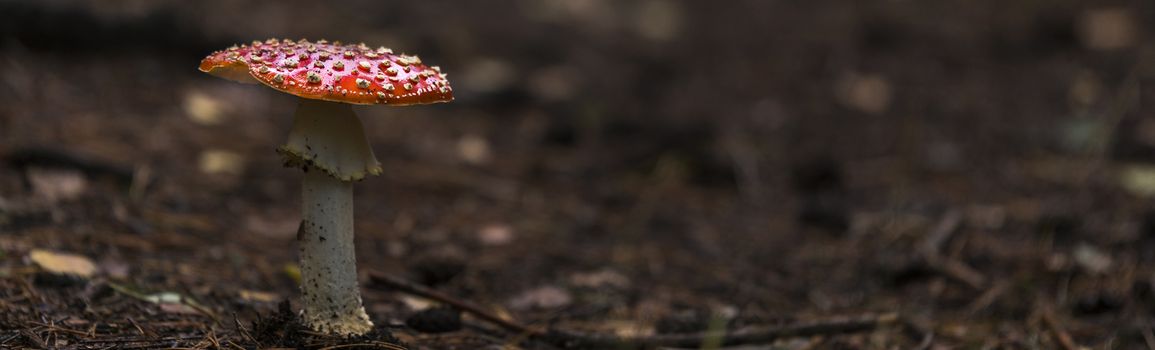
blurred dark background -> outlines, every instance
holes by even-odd
[[[1155,75],[1155,2],[1049,0],[831,1],[528,0],[388,2],[376,1],[0,1],[0,157],[0,211],[19,219],[0,225],[12,252],[39,247],[79,251],[99,260],[169,259],[199,269],[209,261],[256,260],[275,267],[293,261],[298,173],[282,167],[273,150],[287,134],[296,98],[263,87],[231,83],[196,71],[200,58],[229,45],[270,38],[343,40],[415,54],[447,72],[458,100],[448,104],[410,107],[357,107],[387,174],[358,184],[358,225],[362,266],[434,279],[426,262],[458,261],[467,277],[447,287],[500,301],[538,285],[572,285],[572,274],[608,270],[630,282],[617,306],[633,311],[643,301],[710,309],[725,305],[765,319],[797,312],[915,309],[963,322],[1025,319],[1041,295],[1070,313],[1102,305],[1078,298],[1107,295],[1122,300],[1078,339],[1096,345],[1150,317],[1122,312],[1122,305],[1148,305],[1135,289],[1151,285],[1155,216],[1148,199],[1155,194],[1155,96],[1146,85]],[[980,290],[1000,283],[1018,286],[975,311],[971,302],[981,291],[934,283],[903,260],[945,213],[961,214],[963,224],[944,252],[984,275]],[[293,295],[292,282],[256,270],[231,272],[247,287]],[[131,249],[104,242],[110,232],[150,243]],[[956,339],[979,339],[994,335],[975,330]],[[275,252],[256,247],[272,239]],[[611,307],[591,314],[612,317]]]

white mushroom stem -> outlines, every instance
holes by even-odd
[[[300,254],[301,288],[304,308],[302,313],[305,324],[316,331],[331,334],[364,334],[373,327],[363,308],[357,282],[354,242],[353,197],[352,184],[335,179],[320,171],[307,171],[304,177],[302,189],[302,221],[298,239]]]
[[[288,143],[278,150],[286,157],[286,164],[303,167],[305,171],[302,188],[302,220],[297,237],[300,250],[300,261],[303,323],[310,328],[321,333],[343,335],[361,335],[371,330],[373,325],[364,310],[358,287],[354,243],[353,189],[350,180],[362,178],[366,173],[379,174],[380,168],[365,137],[361,123],[348,104],[302,99],[294,118],[294,125]]]

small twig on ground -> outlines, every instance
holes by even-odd
[[[112,344],[135,343],[154,343],[165,342],[188,341],[202,339],[202,336],[197,335],[193,336],[171,336],[159,338],[151,338],[147,339],[143,338],[127,338],[129,337],[112,339],[86,339],[80,340],[77,342],[84,344]]]
[[[1001,281],[995,283],[976,299],[967,307],[967,311],[972,314],[978,313],[986,309],[1005,294],[1010,288],[1011,284],[1005,281]]]
[[[346,344],[323,347],[317,350],[332,350],[348,348],[359,347],[372,347],[381,349],[392,350],[408,350],[408,349],[394,344],[379,342],[375,342],[373,343],[368,343]]]
[[[37,326],[43,327],[53,331],[62,332],[80,336],[88,336],[88,333],[83,332],[58,326],[52,324],[48,324],[40,322],[32,321],[28,321],[27,323]]]
[[[708,339],[722,339],[722,345],[727,346],[758,343],[765,343],[781,338],[850,333],[871,330],[886,325],[898,323],[899,317],[894,312],[860,317],[847,317],[814,321],[788,325],[751,328],[741,330],[631,337],[623,337],[614,335],[585,333],[559,330],[545,330],[533,328],[516,322],[498,317],[483,309],[466,302],[419,285],[390,276],[370,271],[371,286],[418,296],[440,302],[494,324],[509,331],[567,348],[614,348],[625,344],[649,348],[660,347],[696,347]]]
[[[812,321],[788,325],[752,328],[732,331],[709,332],[632,337],[622,337],[614,335],[581,333],[560,331],[551,331],[544,340],[567,347],[607,349],[627,344],[649,348],[664,346],[673,347],[698,347],[707,339],[721,338],[721,346],[768,343],[781,338],[852,333],[875,329],[881,326],[897,323],[899,316],[893,312],[884,314],[855,317],[845,317]]]
[[[959,230],[962,222],[962,214],[957,210],[950,210],[943,215],[933,229],[928,234],[920,246],[920,249],[923,255],[939,255],[943,245]]]
[[[1142,331],[1142,335],[1144,339],[1146,345],[1149,350],[1155,350],[1155,333],[1153,333],[1151,328],[1145,327]]]
[[[976,290],[986,290],[987,278],[981,273],[962,262],[941,254],[942,247],[960,227],[962,223],[962,214],[956,210],[951,210],[944,214],[919,247],[920,252],[926,264],[931,270]]]
[[[479,318],[492,323],[509,331],[521,334],[541,335],[547,333],[543,330],[536,329],[511,321],[501,318],[481,308],[431,289],[394,277],[370,271],[370,278],[373,283],[395,290],[437,301],[473,315]]]
[[[130,324],[143,336],[152,338],[156,336],[155,335],[145,331],[137,322],[130,317],[126,318]]]
[[[241,336],[251,343],[260,345],[261,343],[256,341],[256,340],[251,334],[247,328],[243,325],[235,313],[234,312],[233,317],[234,324]]]
[[[227,340],[226,343],[230,345],[232,347],[236,349],[244,350],[245,348],[236,343],[231,340]]]
[[[920,343],[915,349],[918,350],[925,350],[929,349],[933,346],[934,342],[934,333],[927,333],[923,339]]]
[[[37,334],[26,329],[21,331],[21,332],[29,342],[33,343],[35,347],[42,349],[47,349],[49,348],[43,339]]]
[[[205,340],[211,344],[216,349],[220,349],[221,345],[216,335],[215,329],[208,329],[206,333],[206,335]]]
[[[929,321],[919,320],[909,316],[905,316],[901,321],[903,330],[910,339],[919,341],[924,344],[929,341],[932,346],[935,335],[933,328],[928,325]]]
[[[963,284],[972,289],[981,291],[986,289],[987,281],[986,277],[981,273],[962,262],[957,260],[941,256],[928,256],[926,259],[927,266],[936,272],[945,276],[949,279]]]
[[[1043,307],[1040,313],[1041,318],[1046,327],[1050,330],[1063,349],[1068,350],[1077,350],[1082,349],[1076,345],[1071,336],[1060,325],[1049,308]]]

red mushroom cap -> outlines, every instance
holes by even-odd
[[[248,45],[234,46],[222,51],[215,52],[202,60],[199,69],[204,72],[232,80],[251,83],[257,81],[277,90],[305,98],[356,104],[381,104],[404,105],[446,102],[453,100],[452,89],[438,66],[425,66],[417,56],[394,54],[391,49],[381,47],[374,49],[363,45],[342,45],[321,40],[314,42],[270,39],[264,42],[255,41]]]

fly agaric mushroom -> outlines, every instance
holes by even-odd
[[[288,142],[278,149],[287,166],[300,167],[305,171],[302,188],[302,220],[298,236],[304,323],[315,331],[329,334],[358,335],[367,333],[373,325],[364,310],[358,289],[354,250],[353,202],[352,181],[363,179],[368,174],[379,175],[382,170],[369,145],[360,122],[350,104],[412,105],[445,102],[453,100],[451,87],[438,66],[425,66],[417,56],[399,55],[384,46],[374,49],[363,45],[343,45],[320,40],[315,42],[268,39],[215,52],[201,61],[199,69],[213,75],[244,83],[259,83],[300,98]]]

